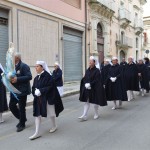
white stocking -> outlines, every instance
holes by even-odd
[[[112,101],[114,102],[114,107],[116,108],[117,107],[116,100]]]
[[[2,113],[0,113],[0,123],[4,122],[2,115]]]
[[[41,120],[41,116],[37,117],[35,117],[35,129],[36,127],[35,132],[30,138],[33,138],[39,135],[40,128]]]
[[[85,116],[86,117],[88,113],[90,107],[90,103],[88,102],[87,101],[84,105],[84,111],[82,116]]]
[[[54,105],[51,105],[47,104],[47,109],[49,113],[51,122],[52,124],[52,128],[55,128],[57,126],[56,123],[55,119],[56,119],[55,109]]]
[[[120,99],[119,101],[119,105],[121,108],[122,104],[122,101]]]
[[[56,126],[55,115],[54,117],[50,117],[52,124],[52,128],[55,128]]]
[[[127,92],[128,101],[132,100],[131,99],[131,93],[129,89]]]
[[[142,87],[142,96],[144,96],[144,89]]]
[[[94,107],[95,115],[98,116],[98,109],[99,105],[94,104]]]
[[[131,99],[134,99],[134,95],[133,91],[130,91],[131,95]]]

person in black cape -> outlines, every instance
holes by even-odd
[[[128,101],[130,101],[134,99],[135,98],[134,95],[133,91],[139,91],[139,83],[138,70],[137,65],[133,62],[133,58],[131,55],[128,59],[128,63],[125,68],[124,72],[124,76],[125,80],[127,93],[128,97]]]
[[[148,68],[144,63],[143,59],[139,59],[137,66],[138,68],[139,84],[140,89],[139,96],[141,93],[142,96],[146,95],[144,94],[144,90],[150,91],[149,90],[149,84],[148,80],[149,82],[148,75]]]
[[[126,63],[125,58],[123,58],[121,63],[119,64],[122,66],[123,66],[127,65],[127,61]]]
[[[54,80],[58,90],[61,97],[63,96],[63,84],[62,71],[60,68],[60,66],[56,61],[54,67],[55,68],[53,72],[52,76]]]
[[[52,133],[56,131],[57,129],[57,124],[56,126],[55,118],[59,116],[59,115],[63,110],[64,109],[62,101],[56,86],[55,83],[55,82],[49,72],[49,70],[46,63],[43,61],[37,61],[36,64],[36,71],[38,75],[34,78],[34,80],[32,88],[32,93],[34,97],[33,106],[33,115],[35,118],[35,123],[36,129],[34,134],[28,139],[33,140],[41,136],[40,132],[41,118],[42,117],[47,117],[47,110],[49,113],[52,124],[52,127],[49,132]]]
[[[3,72],[1,68],[0,69],[0,123],[3,123],[4,121],[2,115],[3,112],[8,110],[7,99],[6,93],[6,89],[2,82],[2,78],[1,75]]]
[[[120,62],[120,67],[121,65],[123,73],[124,75],[125,66],[126,68],[127,62],[126,63],[125,58],[123,58],[121,64]]]
[[[144,59],[146,67],[147,65],[148,71],[148,79],[149,87],[150,89],[150,63],[149,58],[145,57]],[[149,89],[147,89],[146,88],[146,93],[149,93]]]
[[[122,101],[127,101],[127,95],[126,90],[124,86],[124,84],[122,68],[118,63],[118,61],[117,57],[113,57],[112,60],[112,65],[109,70],[108,73],[105,89],[106,95],[107,100],[109,101],[113,101],[114,103],[114,107],[111,109],[115,110],[117,107],[118,109],[116,101],[119,100],[119,109],[122,105]]]
[[[96,68],[95,63],[96,60],[95,59],[92,55],[90,58],[89,64],[89,68],[86,71],[85,76],[82,78],[80,88],[80,95],[79,99],[81,102],[85,102],[84,107],[83,115],[78,118],[82,121],[86,121],[87,120],[87,116],[89,108],[90,108],[90,104],[94,104],[94,108],[95,112],[94,119],[98,119],[99,118],[98,109],[99,106],[105,106],[107,105],[106,96],[105,98],[105,93],[101,79],[100,69]]]
[[[104,87],[105,87],[108,76],[108,73],[111,66],[110,61],[109,59],[105,59],[104,64],[104,65],[101,69],[102,82],[103,82]]]

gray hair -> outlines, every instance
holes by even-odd
[[[14,56],[19,58],[21,61],[21,53],[17,52],[14,54]]]

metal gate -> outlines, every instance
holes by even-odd
[[[8,11],[0,8],[0,63],[4,66],[5,66],[6,60],[6,52],[8,48]]]
[[[73,32],[65,30],[64,31],[64,81],[66,82],[77,81],[81,80],[82,76],[82,34],[81,32],[77,32],[73,31]]]

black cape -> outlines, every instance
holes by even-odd
[[[55,109],[56,117],[58,117],[60,112],[62,112],[64,109],[62,101],[56,86],[54,81],[52,77],[48,72],[44,71],[44,73],[42,73],[39,80],[38,81],[39,76],[36,76],[34,80],[32,89],[32,93],[34,97],[33,108],[33,116],[38,116],[47,117],[47,102],[50,105],[55,105]],[[36,88],[40,90],[41,94],[41,96],[39,97],[35,96],[35,90]]]
[[[148,92],[149,90],[149,81],[148,83],[149,79],[149,75],[148,72],[149,74],[148,67],[144,64],[137,64],[138,69],[138,73],[141,73],[141,77],[139,77],[139,80],[141,88],[143,88],[147,90]]]
[[[144,64],[146,65],[148,69],[148,74],[149,80],[150,82],[150,63],[148,62]]]
[[[118,64],[116,65],[112,65],[109,70],[108,73],[108,75],[106,84],[105,89],[106,93],[106,97],[108,101],[117,100],[127,101],[127,95],[124,82],[123,74],[122,74],[123,72],[121,71],[123,71],[121,66]],[[113,82],[109,79],[112,77],[116,77],[117,78],[115,82]]]
[[[107,80],[108,76],[109,68],[112,66],[109,64],[107,65],[102,67],[101,72],[102,79],[103,85],[106,85]]]
[[[125,67],[124,71],[124,75],[126,86],[126,90],[139,91],[139,84],[138,73],[138,69],[135,63],[131,63],[133,64],[127,64]]]
[[[0,113],[1,113],[8,110],[7,99],[6,93],[6,89],[1,80],[2,80],[1,74],[2,72],[1,68],[0,70]]]
[[[106,98],[103,86],[101,79],[101,77],[100,70],[95,67],[91,69],[89,67],[87,70],[84,77],[82,78],[80,86],[80,95],[79,99],[81,102],[85,102],[89,101],[89,103],[97,104],[98,105],[102,106],[106,106],[107,104]],[[90,83],[91,87],[91,90],[87,90],[85,87],[86,82],[87,83]]]

